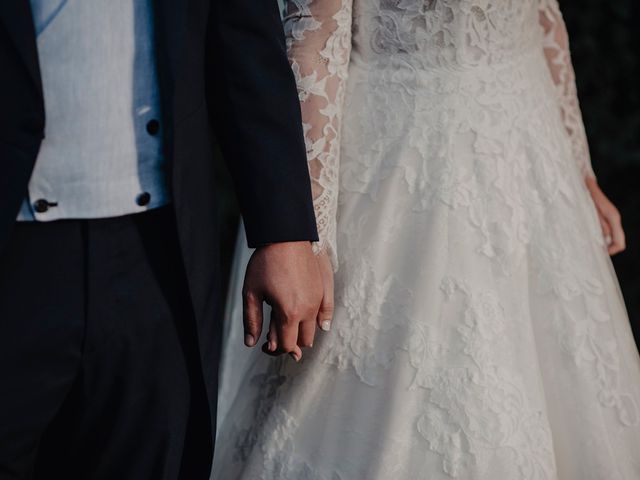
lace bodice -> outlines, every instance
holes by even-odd
[[[567,32],[556,0],[287,0],[285,27],[289,56],[298,84],[320,241],[316,247],[317,252],[327,251],[336,265],[335,227],[338,192],[341,118],[344,94],[350,60],[376,69],[401,68],[417,70],[444,69],[463,72],[477,68],[489,68],[514,59],[528,52],[543,50],[556,88],[558,104],[572,147],[575,160],[584,176],[593,176],[588,146],[578,101],[573,68],[571,64]]]
[[[356,50],[369,60],[381,64],[400,60],[417,68],[452,68],[457,69],[497,63],[520,54],[529,49],[539,47],[537,22],[531,20],[536,18],[535,0],[502,0],[497,2],[471,0],[369,0],[362,3],[355,21],[357,31],[354,39]]]

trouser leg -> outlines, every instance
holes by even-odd
[[[96,479],[208,479],[212,450],[209,411],[201,371],[194,319],[170,211],[165,209],[144,214],[113,219],[20,225],[0,269],[0,479],[31,479],[35,464],[35,478]]]
[[[58,222],[50,224],[22,223],[17,225],[11,240],[0,259],[0,479],[31,479],[36,454],[43,432],[59,411],[72,386],[80,367],[84,334],[85,240],[81,222]]]
[[[87,314],[86,337],[80,371],[67,401],[43,440],[37,464],[37,478],[162,480],[208,478],[212,452],[209,411],[201,372],[194,319],[170,210],[162,209],[139,215],[89,222],[87,237]]]

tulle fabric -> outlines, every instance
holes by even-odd
[[[273,359],[242,348],[241,273],[250,253],[242,245],[238,250],[228,311],[214,479],[306,480],[470,479],[477,480],[629,480],[640,478],[640,362],[621,295],[583,177],[591,172],[578,154],[553,71],[544,44],[549,32],[539,0],[464,1],[361,0],[353,5],[353,35],[341,117],[338,199],[335,220],[337,262],[335,319],[331,333],[321,334],[299,365],[288,358]]]

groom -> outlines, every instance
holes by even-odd
[[[257,344],[263,299],[273,305],[282,343],[279,351],[299,356],[299,347],[312,343],[302,322],[314,322],[322,299],[321,278],[309,243],[317,238],[296,89],[286,57],[276,0],[1,0],[0,9],[0,479],[58,478],[71,479],[207,479],[210,470],[217,384],[218,292],[216,213],[212,150],[213,136],[219,141],[234,178],[250,245],[257,248],[249,268],[245,290],[248,346]]]

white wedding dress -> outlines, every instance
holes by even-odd
[[[565,29],[555,0],[291,0],[285,20],[289,54],[299,87],[321,241],[317,248],[329,251],[336,267],[336,314],[331,333],[318,332],[316,343],[298,365],[290,357],[274,359],[242,347],[241,291],[242,273],[250,253],[240,238],[228,310],[220,401],[220,419],[213,478],[217,480],[439,480],[635,480],[640,479],[640,361],[592,200],[583,179],[593,174],[576,94]]]

